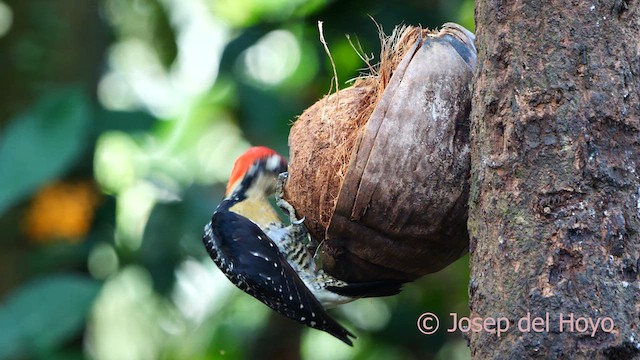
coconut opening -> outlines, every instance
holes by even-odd
[[[333,216],[337,200],[348,166],[368,121],[399,63],[418,40],[433,33],[419,27],[403,26],[395,28],[390,36],[386,36],[380,28],[381,49],[380,62],[376,67],[368,64],[369,72],[358,77],[352,86],[322,98],[298,117],[291,130],[289,143],[290,151],[289,184],[311,183],[320,185],[320,191],[304,191],[303,187],[286,186],[285,197],[307,220],[306,224],[314,238],[322,240]]]

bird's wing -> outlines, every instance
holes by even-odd
[[[334,320],[326,311],[287,262],[274,243],[256,224],[241,215],[228,211],[214,212],[209,229],[205,229],[203,240],[214,262],[217,256],[227,262],[227,270],[222,270],[228,278],[242,290],[253,296],[279,313],[308,326],[325,331],[346,343],[352,345],[350,337],[356,337]]]

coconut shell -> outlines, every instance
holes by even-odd
[[[323,99],[305,111],[291,129],[289,140],[290,151],[289,180],[285,189],[285,197],[305,219],[305,223],[313,237],[320,242],[320,251],[325,271],[346,281],[368,281],[390,279],[407,281],[441,269],[457,259],[468,250],[468,235],[466,227],[469,184],[469,119],[472,81],[476,54],[472,34],[457,24],[445,24],[440,32],[429,33],[419,28],[409,28],[396,32],[390,42],[383,44],[384,53],[378,74]]]
[[[359,82],[358,84],[324,98],[306,110],[297,120],[290,132],[290,141],[295,138],[294,145],[290,147],[289,178],[285,191],[285,197],[294,207],[299,214],[304,214],[306,226],[314,239],[323,239],[335,207],[335,203],[344,175],[341,169],[348,163],[357,138],[358,130],[366,121],[373,109],[370,105],[376,89],[371,82]],[[297,183],[301,186],[292,186]]]

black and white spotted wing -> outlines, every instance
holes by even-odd
[[[350,337],[356,337],[331,318],[326,311],[287,262],[274,243],[255,223],[240,215],[226,210],[230,205],[223,202],[212,216],[212,220],[205,228],[203,239],[206,248],[214,262],[237,287],[256,298],[277,312],[303,324],[329,333],[347,344],[352,345]]]

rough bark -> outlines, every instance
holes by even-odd
[[[510,330],[500,336],[488,331],[470,333],[472,355],[475,359],[556,358],[640,358],[640,295],[638,275],[640,264],[640,6],[639,1],[605,0],[595,2],[484,0],[478,2],[476,11],[478,59],[474,89],[471,136],[472,168],[469,220],[471,263],[470,299],[472,316],[509,318]],[[559,324],[561,314],[594,319],[610,317],[615,324],[614,330],[582,333]],[[549,315],[549,331],[525,332],[518,329],[518,323],[529,312],[532,317]]]

